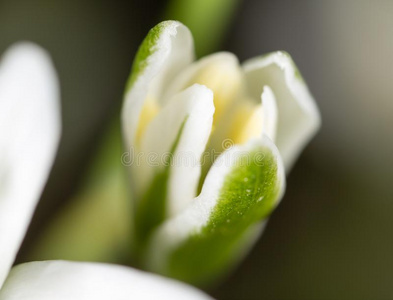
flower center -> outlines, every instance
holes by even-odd
[[[230,145],[247,143],[250,139],[259,137],[262,133],[263,121],[263,116],[261,100],[249,97],[247,91],[243,72],[236,57],[230,53],[216,53],[193,63],[177,75],[171,82],[162,95],[147,96],[142,109],[136,134],[137,143],[139,142],[148,125],[159,112],[162,106],[177,93],[195,84],[204,85],[212,91],[215,110],[212,130],[208,144],[207,144],[201,179],[203,181],[215,158]]]

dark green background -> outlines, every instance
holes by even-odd
[[[242,265],[221,285],[210,292],[219,299],[393,299],[393,191],[392,187],[393,143],[392,137],[393,101],[393,2],[388,0],[272,1],[244,0],[239,7],[220,49],[235,52],[241,60],[273,50],[286,50],[293,56],[317,101],[322,113],[323,123],[322,130],[305,151],[289,177],[287,191],[283,201],[271,219],[265,233]],[[103,130],[120,109],[122,90],[138,45],[149,29],[161,20],[166,1],[96,1],[0,0],[0,52],[14,41],[26,39],[39,43],[52,54],[61,81],[63,114],[63,137],[57,161],[19,257],[20,262],[32,239],[78,188]]]

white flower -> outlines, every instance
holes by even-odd
[[[148,269],[190,282],[203,285],[221,274],[241,258],[259,234],[268,216],[277,204],[283,194],[285,183],[284,165],[288,171],[303,148],[319,127],[320,119],[318,110],[301,76],[289,55],[283,52],[276,52],[250,60],[241,65],[233,54],[224,52],[213,54],[194,62],[193,40],[188,28],[176,21],[165,21],[151,30],[141,46],[134,62],[131,75],[126,89],[122,115],[124,137],[129,154],[132,187],[135,201],[135,254]]]
[[[57,261],[35,262],[18,265],[10,270],[36,205],[46,181],[54,159],[60,135],[60,112],[58,83],[56,73],[48,56],[43,50],[31,44],[24,43],[13,47],[4,55],[0,67],[0,300],[20,300],[24,299],[35,300],[47,300],[128,299],[211,299],[200,292],[183,284],[154,275],[119,266],[100,264]]]

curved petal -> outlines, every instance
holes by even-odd
[[[269,86],[265,86],[261,96],[262,100],[263,112],[263,130],[266,135],[274,142],[276,138],[277,126],[277,120],[278,116],[277,105],[275,97],[272,91]]]
[[[142,108],[147,98],[152,98],[159,106],[163,90],[175,75],[186,66],[191,63],[194,58],[194,52],[192,36],[188,28],[179,22],[175,21],[165,21],[152,28],[140,47],[133,63],[132,71],[126,87],[122,112],[122,121],[125,141],[128,148],[136,145],[136,133],[140,119]]]
[[[226,151],[216,160],[207,176],[201,194],[182,213],[167,221],[156,230],[149,245],[146,263],[149,269],[193,284],[204,285],[216,277],[222,274],[246,253],[249,247],[255,240],[264,224],[259,221],[265,220],[279,202],[284,191],[285,179],[284,171],[279,153],[273,142],[265,136],[261,139],[255,140],[241,146],[235,146]]]
[[[207,56],[191,64],[176,76],[165,91],[165,99],[169,99],[173,95],[193,84],[199,84],[204,85],[213,91],[214,97],[214,103],[216,110],[214,118],[214,122],[215,126],[229,122],[226,120],[221,120],[224,122],[219,122],[219,120],[225,117],[225,113],[232,104],[241,96],[242,89],[242,71],[237,58],[234,54],[227,52],[219,52]]]
[[[222,146],[224,141],[228,139],[228,131],[238,130],[238,126],[233,126],[234,111],[241,106],[243,98],[243,77],[242,70],[237,57],[233,54],[228,52],[219,52],[207,56],[193,63],[179,73],[172,81],[164,92],[164,99],[170,99],[171,96],[183,90],[193,84],[199,84],[204,85],[210,89],[213,93],[215,110],[213,124],[213,130],[208,144],[201,175],[199,189],[203,183],[204,179],[214,160],[216,155],[222,152]]]
[[[101,300],[127,300],[131,299],[142,300],[168,299],[173,300],[207,300],[211,298],[194,288],[173,280],[121,266],[93,263],[80,263],[61,261],[48,261],[44,262],[35,262],[19,265],[13,268],[3,288],[0,292],[0,300],[22,300],[26,299],[33,300]]]
[[[278,113],[278,118],[276,142],[278,148],[283,158],[285,167],[288,172],[301,151],[316,132],[320,125],[320,117],[319,112],[314,100],[294,63],[288,54],[283,52],[276,52],[264,56],[255,58],[245,62],[243,66],[249,93],[255,98],[259,98],[265,85],[268,85],[273,91],[276,98]]]
[[[138,166],[138,183],[142,196],[137,204],[136,217],[136,230],[140,237],[147,238],[148,232],[166,218],[179,212],[196,196],[196,191],[201,169],[200,161],[211,131],[214,109],[212,92],[203,85],[194,85],[172,98],[157,116],[149,125],[141,141],[141,162],[137,162]]]
[[[152,122],[143,138],[141,147],[142,153],[155,153],[162,158],[166,154],[170,153],[177,138],[179,139],[173,153],[169,182],[169,197],[171,201],[169,208],[169,215],[173,215],[181,211],[196,195],[197,181],[198,183],[200,172],[200,159],[208,141],[212,126],[213,115],[215,110],[213,103],[213,93],[207,88],[201,85],[195,84],[177,95],[168,103],[157,117]],[[155,169],[154,166],[150,166],[150,170]]]
[[[23,43],[13,47],[5,53],[0,69],[0,207],[0,287],[3,282],[13,262],[47,178],[54,159],[60,135],[60,119],[59,92],[56,74],[48,54],[38,47],[27,43]]]

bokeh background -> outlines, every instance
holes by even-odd
[[[265,232],[244,262],[221,284],[208,292],[221,299],[393,299],[393,189],[392,185],[393,147],[392,129],[393,123],[393,0],[333,0],[327,1],[305,0],[298,1],[280,0],[228,0],[224,8],[219,10],[207,4],[203,11],[194,11],[193,18],[215,20],[217,10],[217,29],[204,39],[197,35],[197,43],[206,40],[211,44],[198,46],[199,54],[223,49],[233,52],[243,60],[264,53],[277,50],[286,50],[292,55],[308,84],[320,108],[323,122],[322,129],[303,154],[288,178],[287,191],[283,201],[273,215]],[[27,39],[40,44],[51,53],[59,74],[62,89],[63,135],[59,153],[55,165],[18,260],[24,261],[33,241],[79,190],[93,160],[95,151],[106,129],[119,113],[124,85],[136,50],[148,30],[158,22],[168,17],[176,16],[168,1],[40,0],[0,0],[0,53],[15,41]]]

